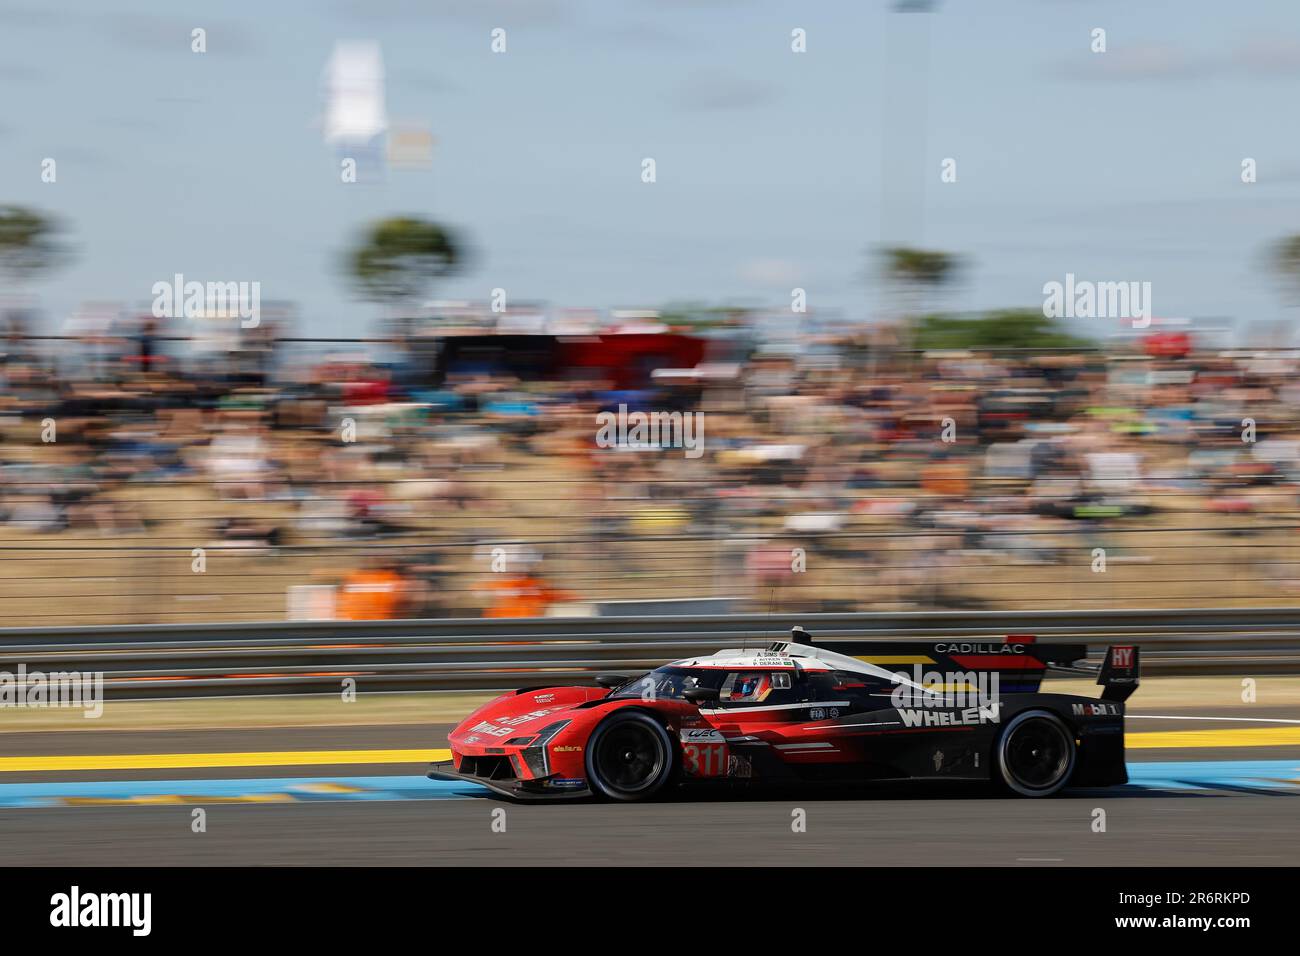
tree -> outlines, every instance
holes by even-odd
[[[1300,301],[1300,235],[1293,235],[1277,243],[1274,247],[1272,255],[1272,266],[1282,279],[1285,284],[1289,286],[1291,295]]]
[[[968,349],[972,350],[1019,349],[1062,349],[1087,347],[1091,343],[1068,334],[1054,321],[1044,316],[1041,309],[1020,309],[1016,310],[999,310],[972,317],[927,315],[916,324],[916,348],[927,350]]]
[[[946,283],[954,273],[957,265],[957,259],[949,253],[904,247],[889,247],[884,250],[887,275],[898,284],[934,290]]]
[[[898,292],[901,299],[898,318],[901,329],[899,338],[901,347],[906,349],[914,346],[913,318],[923,311],[922,307],[928,295],[948,283],[957,269],[958,259],[949,253],[905,247],[887,247],[882,250],[885,275],[890,285]]]
[[[61,263],[67,252],[56,239],[59,229],[53,221],[36,211],[15,205],[0,206],[0,273],[13,282],[24,281]]]
[[[348,255],[347,270],[365,297],[398,308],[409,306],[414,300],[429,293],[436,281],[455,272],[464,257],[459,241],[446,229],[433,222],[410,217],[392,217],[373,224],[362,241]]]

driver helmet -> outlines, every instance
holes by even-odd
[[[734,698],[744,700],[763,700],[770,689],[771,680],[766,674],[748,674],[742,676],[737,682],[733,695]]]

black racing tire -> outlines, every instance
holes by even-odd
[[[1019,712],[1007,724],[996,742],[994,760],[997,781],[1007,790],[1024,797],[1046,797],[1058,792],[1068,784],[1076,764],[1076,746],[1073,734],[1059,716],[1047,710],[1036,709]]]
[[[624,709],[616,712],[597,725],[587,741],[585,762],[590,788],[597,796],[624,802],[649,800],[660,794],[673,778],[677,769],[677,748],[665,727],[651,715],[640,710]]]

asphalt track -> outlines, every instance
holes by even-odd
[[[0,735],[0,841],[7,865],[171,865],[780,864],[1077,866],[1082,865],[1293,865],[1300,856],[1300,720],[1296,714],[1252,709],[1248,721],[1130,719],[1130,786],[1036,801],[995,798],[979,788],[885,787],[849,794],[784,793],[754,798],[684,798],[641,806],[584,803],[513,805],[473,786],[430,782],[423,777],[426,757],[445,744],[446,725],[235,730],[11,733]],[[206,833],[191,829],[196,806],[206,813]],[[803,833],[792,828],[796,809],[807,814]],[[1093,829],[1098,808],[1105,810],[1105,833]]]

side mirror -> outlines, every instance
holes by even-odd
[[[626,683],[631,679],[623,675],[607,674],[596,675],[595,681],[600,686],[609,689],[613,689]]]
[[[719,690],[711,688],[694,687],[685,690],[682,695],[686,700],[697,705],[701,705],[711,703],[717,703],[720,698]]]

